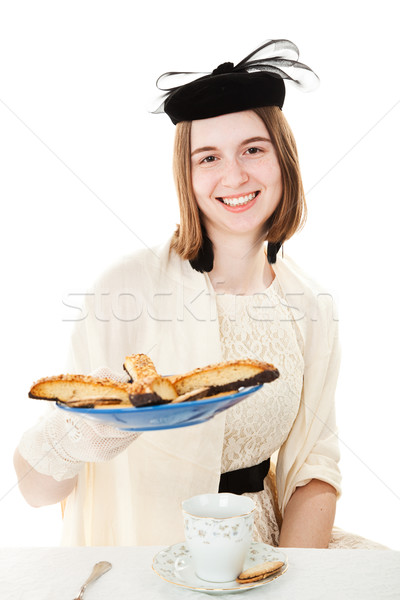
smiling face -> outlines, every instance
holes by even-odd
[[[203,217],[203,222],[211,239],[215,242],[219,232],[232,233],[251,236],[257,238],[262,235],[266,222],[276,209],[282,197],[282,177],[277,155],[268,131],[262,120],[253,111],[245,111],[191,122],[191,162],[192,184],[197,203]]]

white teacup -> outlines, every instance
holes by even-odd
[[[234,580],[242,570],[244,562],[252,540],[255,505],[252,499],[248,497],[229,493],[221,493],[219,494],[204,494],[192,497],[182,503],[185,533],[188,548],[191,554],[196,575],[204,580],[212,582],[224,582]]]

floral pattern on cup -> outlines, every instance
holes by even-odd
[[[195,538],[200,539],[206,544],[217,538],[232,540],[239,543],[252,534],[254,517],[252,513],[245,516],[228,518],[221,522],[221,519],[211,519],[197,518],[192,516],[188,517],[184,517],[185,536],[188,541]]]

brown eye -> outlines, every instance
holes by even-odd
[[[248,149],[247,150],[246,152],[250,154],[256,154],[262,151],[260,149],[255,147],[252,147]]]

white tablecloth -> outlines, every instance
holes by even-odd
[[[107,559],[114,567],[90,587],[85,594],[85,600],[191,600],[211,597],[198,592],[177,587],[162,580],[152,569],[152,558],[162,547],[93,547],[89,548],[20,548],[0,549],[0,600],[72,600],[76,595],[80,586],[90,573],[94,562]],[[319,600],[369,600],[400,599],[400,551],[284,549],[289,559],[289,569],[284,575],[269,584],[237,594],[225,594],[224,598],[272,599]]]

